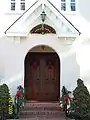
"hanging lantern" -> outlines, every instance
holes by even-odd
[[[43,11],[42,10],[41,17],[42,22],[44,22],[46,17],[46,13]]]

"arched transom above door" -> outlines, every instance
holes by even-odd
[[[56,34],[56,31],[54,30],[55,29],[50,26],[46,24],[40,24],[36,26],[29,32],[32,34],[34,33],[43,34],[51,33]]]

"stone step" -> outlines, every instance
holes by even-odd
[[[28,112],[28,110],[32,111],[30,110],[46,110],[44,111],[48,110],[55,111],[53,110],[61,111],[62,109],[58,107],[57,108],[55,107],[52,108],[48,107],[43,108],[41,107],[25,107],[20,111],[24,110],[22,111],[27,110]]]
[[[47,106],[50,107],[59,107],[59,102],[45,102],[37,103],[31,102],[27,102],[26,101],[25,106],[27,106],[34,107],[32,106],[43,107]]]
[[[63,113],[65,112],[59,111],[52,110],[54,111],[48,110],[40,110],[42,111],[36,110],[30,110],[32,111],[28,110],[24,111],[26,110],[20,112],[20,117],[21,115],[23,119],[24,116],[24,118],[27,117],[25,118],[36,116],[42,116],[55,117],[59,117],[65,114]]]
[[[29,111],[31,110],[27,111],[23,110],[25,111],[21,111],[20,114],[60,114],[60,111],[43,111],[45,110],[40,111],[36,110],[33,110]]]
[[[58,118],[65,117],[65,115],[60,116],[62,115],[41,115],[37,114],[39,115],[24,115],[20,116],[20,119],[24,118],[23,119],[27,118],[25,119],[29,118],[33,118],[37,117],[44,118],[44,117],[49,118]]]
[[[39,108],[43,108],[47,109],[50,108],[51,109],[60,108],[60,107],[59,103],[55,104],[56,103],[26,103],[24,108],[32,108],[30,109]]]
[[[20,118],[27,118],[25,119],[30,118],[37,116],[35,117],[50,117],[51,118],[56,117],[54,118],[58,117],[59,119],[59,117],[64,115],[64,114],[61,110],[59,106],[59,103],[54,103],[50,102],[46,103],[48,102],[44,103],[44,102],[39,103],[35,103],[27,102],[24,107],[21,111],[20,114]]]
[[[28,102],[26,103],[25,104],[24,110],[25,109],[36,109],[37,108],[42,109],[40,108],[49,109],[56,109],[60,108],[60,107],[59,103],[48,103],[50,102],[46,103],[32,103]]]
[[[21,113],[20,118],[31,118],[36,117],[40,117],[44,118],[42,117],[51,118],[56,118],[65,117],[64,113],[59,113],[61,112],[57,113],[51,113],[53,114],[46,112],[48,113],[40,112],[41,113],[37,112],[35,113],[31,112],[31,113],[26,114],[22,114]]]

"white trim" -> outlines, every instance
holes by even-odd
[[[19,32],[16,33],[12,32],[11,34],[10,32],[5,35],[7,36],[27,36],[27,33],[22,32],[24,33],[17,33]]]
[[[61,37],[78,37],[78,35],[76,34],[59,34],[56,36]]]
[[[22,17],[21,17],[6,31],[6,35],[9,36],[27,36],[30,30],[30,27],[29,27],[34,21],[35,23],[35,19],[36,21],[38,17],[39,22],[38,20],[38,24],[42,23],[40,21],[40,15],[43,9],[42,8],[43,4],[44,5],[44,9],[47,8],[45,11],[48,17],[48,20],[49,18],[54,25],[55,23],[56,28],[57,26],[58,31],[56,30],[57,35],[59,36],[63,36],[67,37],[70,36],[74,36],[74,37],[79,35],[79,32],[75,29],[73,25],[69,23],[69,22],[62,14],[61,15],[59,11],[56,10],[58,9],[53,8],[55,7],[51,5],[53,4],[51,4],[46,0],[44,0],[44,2],[41,0],[39,0],[36,4],[26,11],[27,12],[23,14]],[[61,26],[58,25],[59,21],[58,23],[56,22],[54,21],[56,21],[55,17],[57,17],[61,24],[62,21],[64,25],[65,26],[70,29],[70,32],[66,31],[66,33],[60,32],[59,34],[59,30]],[[50,10],[52,15],[51,17],[50,15]],[[30,14],[31,16],[33,18],[30,18]],[[49,24],[52,26],[50,22]],[[39,11],[38,9],[39,7]]]

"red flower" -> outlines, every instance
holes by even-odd
[[[67,105],[69,105],[69,97],[70,96],[66,95],[64,97]]]
[[[19,91],[17,91],[16,96],[19,97],[21,96],[21,92]]]

